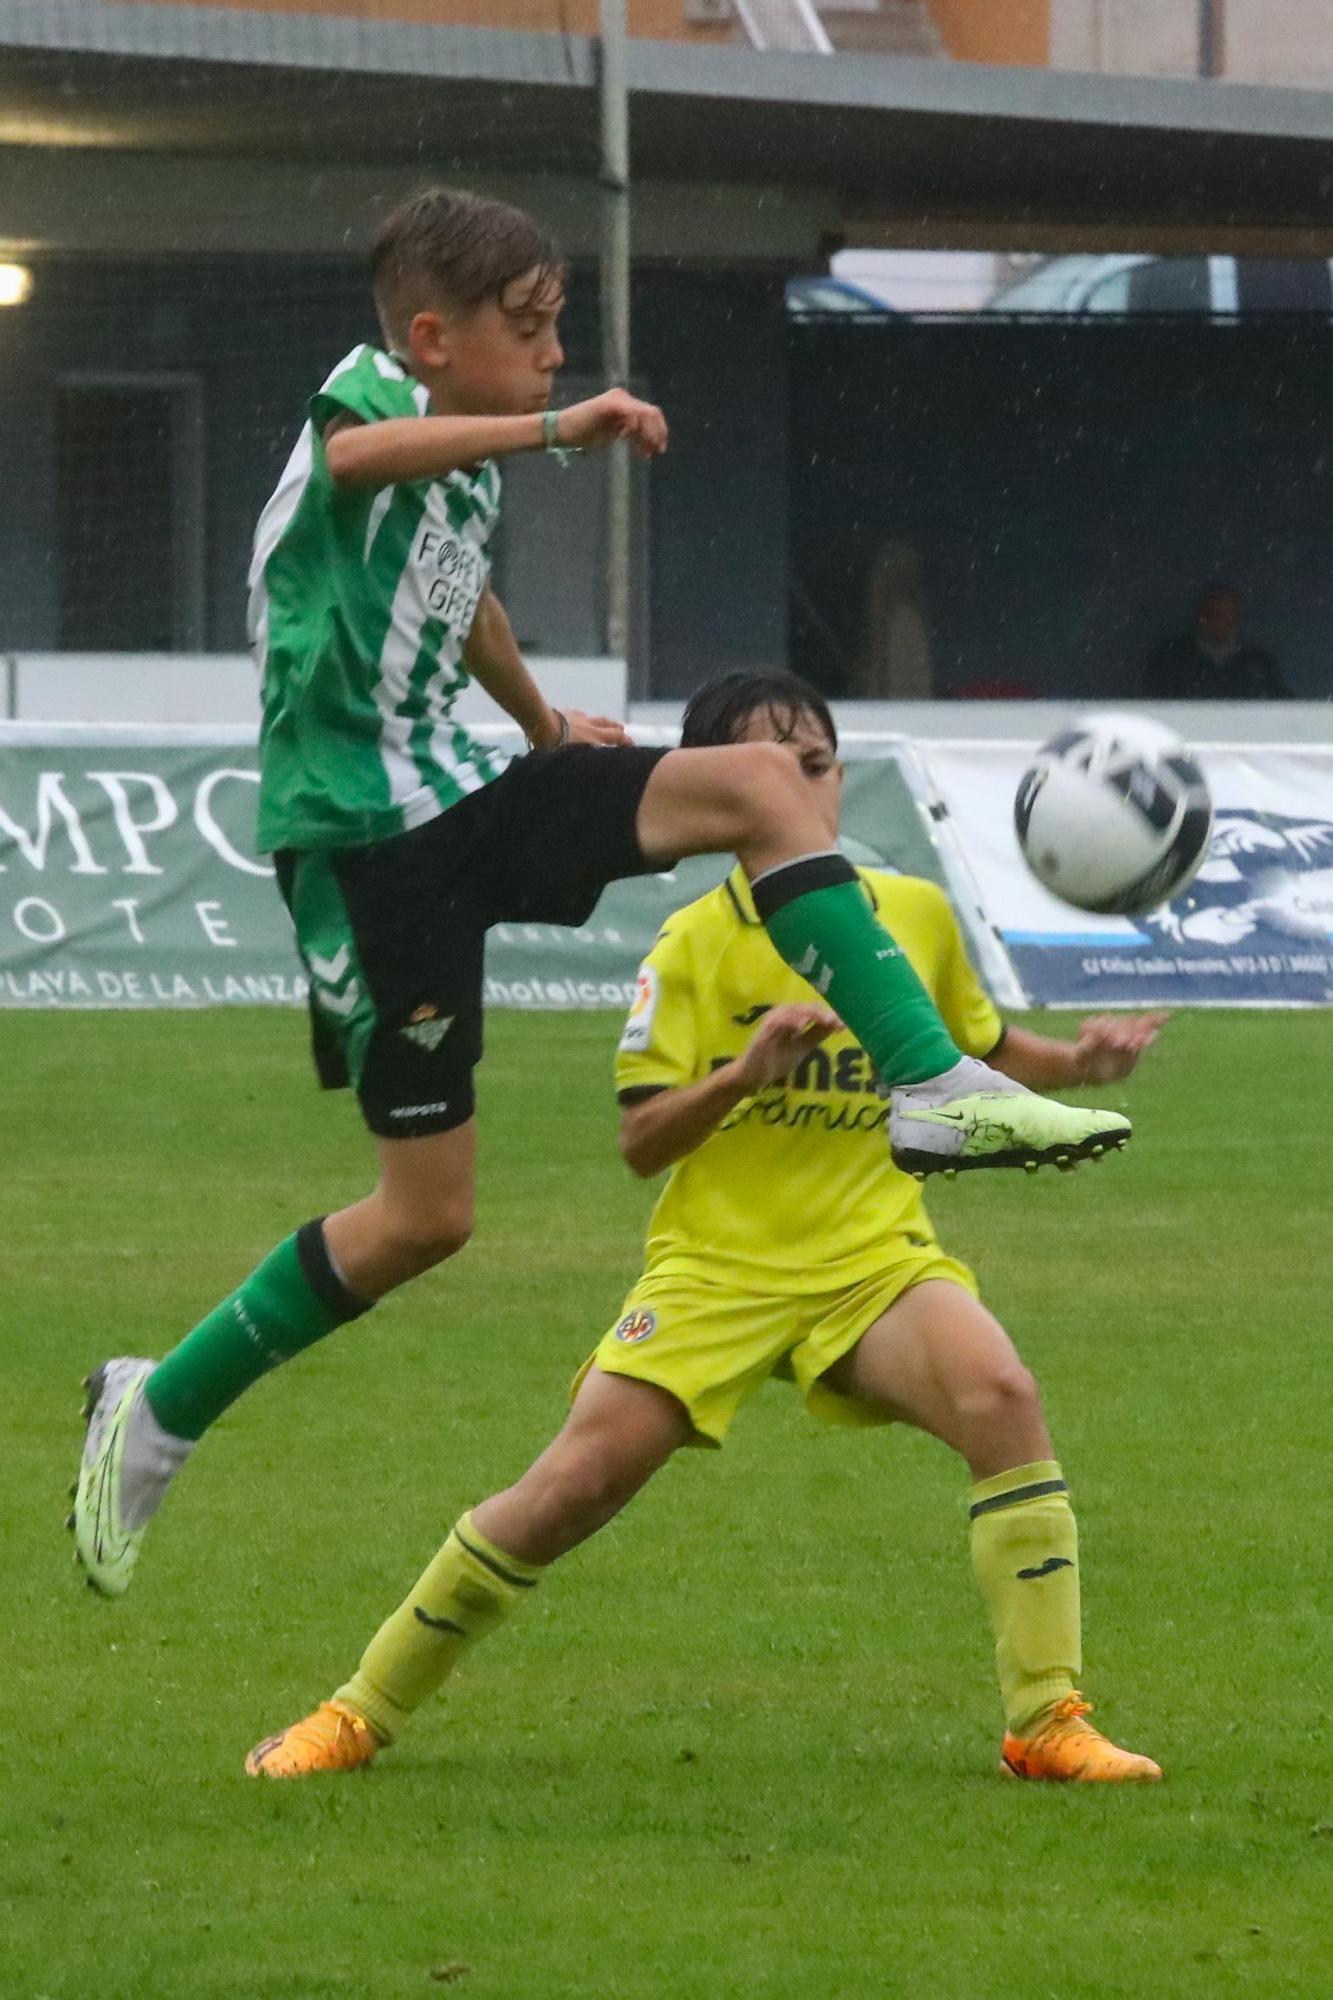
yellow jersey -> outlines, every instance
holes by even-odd
[[[786,1080],[742,1100],[705,1142],[673,1167],[650,1221],[644,1275],[677,1271],[748,1289],[809,1293],[857,1283],[882,1268],[895,1238],[935,1241],[917,1182],[892,1164],[887,1133],[888,1101],[861,1046],[844,1030],[816,1048]],[[738,867],[720,887],[670,917],[640,969],[637,991],[617,1053],[614,1080],[624,1102],[645,1091],[690,1085],[742,1053],[766,1010],[811,999],[811,987],[782,961],[756,914],[747,879]],[[866,895],[932,995],[961,1051],[986,1056],[1002,1038],[1002,1022],[971,966],[958,925],[943,891],[925,880],[860,868]]]

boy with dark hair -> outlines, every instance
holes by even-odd
[[[314,1062],[325,1087],[354,1086],[378,1153],[379,1181],[365,1199],[299,1227],[161,1362],[123,1356],[94,1370],[72,1526],[90,1585],[109,1596],[127,1588],[146,1525],[197,1439],[252,1382],[462,1247],[472,1227],[474,1069],[481,1056],[483,941],[501,921],[585,922],[606,884],[700,852],[735,852],[780,954],[846,1018],[895,1099],[891,1135],[899,1158],[918,1172],[1073,1160],[1127,1140],[1128,1121],[1039,1099],[958,1051],[905,956],[875,919],[787,755],[772,742],[667,752],[630,747],[615,721],[552,710],[528,672],[487,574],[504,454],[604,447],[622,440],[650,459],[668,444],[663,412],[617,387],[563,411],[550,408],[565,270],[550,240],[517,209],[438,187],[412,197],[384,220],[371,260],[384,347],[358,346],[328,376],[258,526],[250,575],[250,634],[263,675],[259,843],[274,859],[310,983]],[[524,730],[530,753],[509,763],[453,720],[452,705],[472,676]]]
[[[996,1633],[996,1663],[1006,1721],[1002,1768],[1024,1778],[1112,1782],[1160,1778],[1153,1761],[1119,1749],[1091,1726],[1079,1692],[1080,1608],[1076,1526],[1034,1383],[1002,1328],[979,1303],[972,1274],[939,1247],[914,1180],[893,1165],[881,1134],[887,1110],[863,1052],[830,1010],[812,999],[766,938],[741,868],[722,885],[669,919],[645,963],[617,1063],[622,1153],[641,1176],[673,1169],[649,1224],[646,1269],[579,1379],[564,1429],[515,1485],[464,1514],[407,1599],[376,1635],[351,1680],[310,1716],[256,1747],[246,1762],[251,1776],[296,1777],[364,1764],[392,1740],[471,1644],[492,1630],[536,1584],[544,1568],[607,1523],[681,1445],[720,1445],[741,1402],[774,1373],[794,1381],[817,1420],[853,1425],[907,1422],[948,1443],[969,1466],[972,1564]],[[1074,1043],[1004,1028],[973,974],[948,902],[934,884],[862,869],[856,889],[901,940],[962,1047],[1021,1078],[1076,1083],[1127,1076],[1164,1017],[1088,1020]],[[778,743],[798,774],[832,844],[837,837],[841,775],[832,720],[818,695],[790,676],[736,675],[700,692],[685,715],[686,744]]]

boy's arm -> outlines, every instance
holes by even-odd
[[[1121,1081],[1132,1073],[1141,1055],[1152,1044],[1169,1016],[1164,1010],[1137,1016],[1096,1016],[1085,1019],[1075,1040],[1056,1039],[1009,1026],[999,1047],[987,1059],[990,1065],[1023,1085],[1037,1090]]]
[[[506,613],[489,586],[484,590],[462,653],[468,672],[518,725],[533,748],[552,748],[567,741],[620,746],[630,740],[621,724],[609,718],[553,709],[546,701],[523,659]]]
[[[491,458],[547,448],[593,450],[626,439],[640,457],[650,458],[666,450],[668,431],[662,411],[620,389],[613,389],[556,413],[538,412],[514,416],[457,416],[389,417],[370,422],[335,423],[324,432],[326,463],[335,485],[376,489],[440,477]]]
[[[796,1002],[769,1011],[743,1055],[723,1065],[698,1082],[678,1087],[663,1087],[623,1107],[619,1135],[620,1151],[633,1173],[650,1179],[698,1148],[745,1098],[787,1076],[818,1043],[841,1025],[828,1009]]]
[[[1082,1023],[1077,1038],[1065,1041],[1016,1027],[1004,1029],[971,964],[958,922],[941,890],[923,884],[918,886],[927,910],[933,909],[936,923],[948,929],[934,998],[959,1047],[1030,1089],[1045,1090],[1115,1082],[1128,1077],[1169,1016],[1164,1011],[1137,1016],[1091,1016]]]

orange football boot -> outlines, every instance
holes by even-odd
[[[248,1776],[284,1779],[303,1777],[319,1773],[351,1770],[369,1764],[383,1744],[368,1722],[354,1710],[336,1701],[325,1701],[311,1715],[257,1745],[246,1757],[245,1769]]]
[[[1026,1738],[1006,1733],[1002,1748],[1001,1772],[1029,1780],[1121,1783],[1162,1780],[1163,1772],[1150,1758],[1123,1750],[1084,1720],[1092,1706],[1076,1691],[1039,1713]]]

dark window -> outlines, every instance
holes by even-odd
[[[1325,260],[1246,257],[1236,260],[1238,310],[1243,313],[1266,312],[1315,313],[1327,316],[1333,308],[1329,265]]]
[[[184,455],[189,446],[190,398],[176,385],[109,381],[65,382],[57,390],[58,521],[61,586],[60,645],[70,651],[167,651],[200,644],[194,572],[199,526]]]
[[[1211,305],[1208,261],[1202,258],[1161,258],[1137,267],[1130,273],[1129,294],[1129,311],[1145,313],[1172,312],[1209,313]]]

